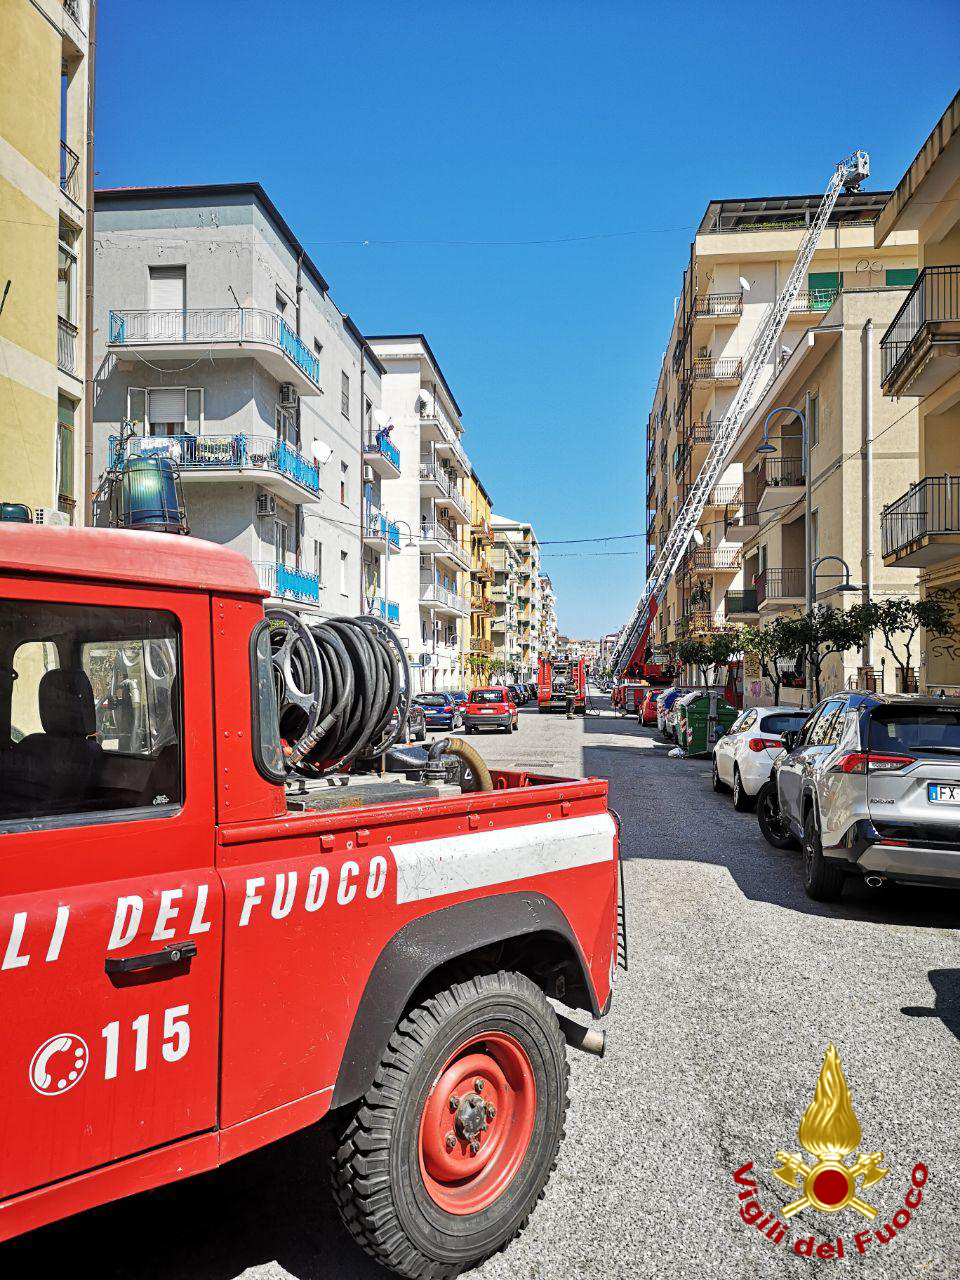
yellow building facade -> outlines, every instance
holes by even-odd
[[[469,686],[473,688],[485,686],[491,682],[494,650],[493,635],[493,619],[496,613],[493,597],[494,570],[490,557],[493,540],[491,524],[492,508],[491,499],[475,471],[471,471],[468,485],[471,516],[470,537],[471,581],[471,601],[469,653],[466,665]]]

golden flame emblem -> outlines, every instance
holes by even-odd
[[[781,1167],[771,1171],[780,1181],[796,1189],[800,1188],[799,1177],[803,1182],[803,1196],[782,1208],[783,1217],[788,1217],[810,1205],[824,1212],[833,1213],[850,1206],[872,1221],[877,1215],[877,1210],[856,1195],[856,1180],[862,1177],[863,1190],[876,1184],[890,1171],[877,1167],[885,1160],[882,1152],[862,1155],[849,1167],[842,1160],[861,1144],[861,1129],[852,1107],[852,1099],[835,1046],[831,1043],[827,1049],[813,1098],[799,1125],[798,1138],[802,1147],[818,1159],[812,1168],[805,1163],[799,1153],[777,1152]]]

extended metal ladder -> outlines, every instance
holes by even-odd
[[[695,532],[710,495],[726,464],[729,451],[744,422],[769,359],[804,280],[821,235],[827,223],[842,189],[856,190],[869,173],[869,155],[858,150],[837,166],[814,218],[808,227],[783,290],[763,319],[751,344],[742,379],[727,413],[717,425],[710,449],[664,545],[652,565],[633,617],[621,632],[612,661],[613,672],[618,677],[629,663],[637,649],[645,644],[652,621],[679,563]]]

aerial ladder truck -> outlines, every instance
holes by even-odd
[[[745,364],[744,374],[730,408],[719,423],[706,458],[666,540],[653,563],[633,617],[622,630],[612,660],[613,673],[619,680],[626,672],[640,671],[645,665],[651,626],[678,566],[694,536],[709,497],[726,466],[729,451],[747,417],[769,361],[808,270],[821,235],[827,224],[842,190],[856,191],[869,174],[869,155],[858,150],[837,165],[816,214],[804,236],[794,264],[784,288],[763,319],[752,342]]]

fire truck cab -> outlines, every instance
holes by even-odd
[[[575,714],[584,715],[586,708],[586,665],[583,659],[565,658],[540,659],[538,673],[538,711],[542,713],[553,711],[564,711],[571,708]]]
[[[291,789],[284,766],[264,594],[248,559],[197,540],[158,534],[0,526],[0,1015],[5,1034],[0,1076],[0,1241],[93,1206],[215,1167],[330,1114],[340,1136],[332,1187],[346,1224],[372,1256],[401,1275],[451,1276],[512,1238],[535,1204],[557,1156],[567,1095],[566,1043],[586,1031],[555,1011],[553,999],[600,1017],[609,1006],[617,960],[618,836],[602,780],[568,781],[493,770],[493,789],[315,810],[309,788]]]

